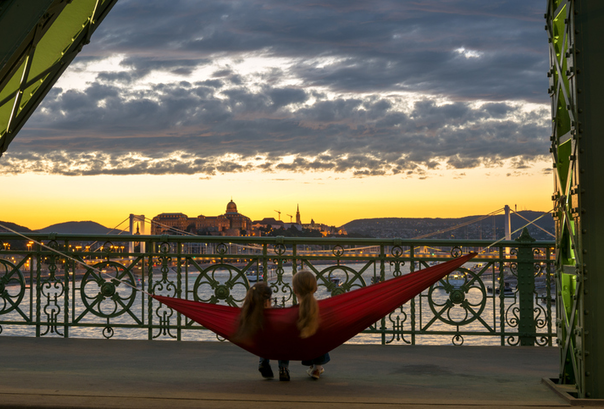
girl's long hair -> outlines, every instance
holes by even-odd
[[[262,328],[264,316],[265,301],[270,300],[272,293],[271,288],[264,282],[259,282],[250,287],[246,294],[242,308],[238,320],[238,328],[235,334],[232,338],[234,342],[243,342],[250,339]]]
[[[317,284],[316,279],[313,273],[307,270],[303,270],[294,275],[292,282],[293,286],[293,290],[299,299],[299,317],[297,323],[301,338],[307,338],[315,334],[318,329],[319,323],[319,310],[318,303],[313,294],[317,291]]]

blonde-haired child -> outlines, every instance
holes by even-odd
[[[319,308],[318,303],[314,296],[317,289],[317,282],[313,273],[307,270],[302,270],[295,274],[292,281],[294,293],[299,301],[299,316],[297,323],[301,338],[307,338],[313,335],[317,332],[319,325]],[[302,364],[310,367],[307,371],[308,375],[314,379],[319,379],[324,370],[323,365],[330,361],[329,353],[325,354],[312,360],[302,361]]]

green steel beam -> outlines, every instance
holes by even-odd
[[[89,43],[91,36],[113,6],[118,0],[4,0],[0,5],[0,156],[7,150],[9,145],[34,111],[84,45]]]
[[[604,25],[604,2],[591,0],[548,0],[546,16],[550,58],[550,92],[552,103],[552,150],[555,172],[555,192],[553,197],[556,208],[557,247],[556,274],[558,293],[557,311],[558,315],[558,336],[560,344],[560,384],[575,385],[578,398],[604,399],[604,318],[604,217],[604,190],[602,186],[604,167],[599,161],[599,154],[604,152],[604,78],[601,73],[604,62],[604,44],[601,29]]]

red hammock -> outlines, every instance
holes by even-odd
[[[311,360],[339,346],[447,275],[475,256],[475,252],[435,266],[319,301],[320,323],[318,331],[311,337],[304,339],[300,338],[296,323],[298,316],[298,306],[276,309],[266,309],[263,329],[248,343],[235,343],[253,354],[269,359],[282,360]],[[211,330],[220,336],[230,340],[235,331],[240,308],[153,295],[152,297]]]

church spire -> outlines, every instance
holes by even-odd
[[[299,204],[297,204],[296,221],[296,223],[300,225],[302,224],[301,221],[300,213],[299,208]]]

